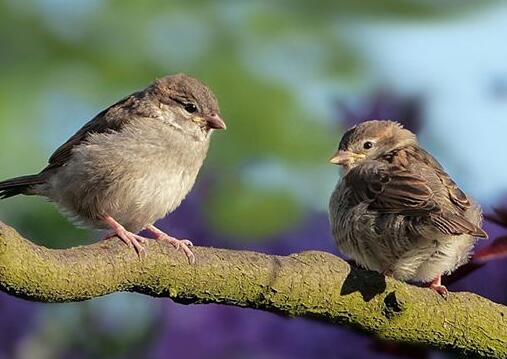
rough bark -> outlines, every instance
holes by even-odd
[[[195,247],[196,263],[190,266],[184,256],[169,245],[151,240],[147,247],[148,256],[141,261],[132,249],[127,248],[120,240],[112,239],[91,245],[62,250],[54,250],[38,246],[23,238],[14,229],[0,223],[0,289],[15,296],[39,302],[62,302],[81,301],[119,291],[135,292],[158,297],[168,297],[176,302],[185,304],[216,303],[261,309],[290,317],[301,316],[337,325],[345,325],[390,341],[415,344],[481,357],[507,358],[507,308],[472,293],[453,293],[445,300],[431,290],[402,283],[379,274],[350,267],[345,261],[328,253],[313,251],[284,256],[275,256],[253,252],[211,248]]]

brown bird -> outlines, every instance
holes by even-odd
[[[54,152],[47,166],[38,174],[20,177],[0,182],[0,199],[14,196],[19,194],[44,196],[56,203],[61,211],[79,225],[96,229],[113,230],[109,236],[116,235],[128,245],[135,248],[140,256],[145,254],[144,244],[147,239],[136,234],[144,229],[153,233],[156,239],[167,241],[185,252],[190,261],[194,262],[194,255],[190,249],[191,241],[175,239],[156,228],[154,222],[176,209],[191,189],[206,156],[213,129],[225,129],[225,124],[221,118],[217,100],[211,90],[199,81],[184,74],[163,77],[155,81],[144,90],[131,94],[97,115]]]
[[[336,153],[329,162],[342,166],[345,171],[343,178],[337,185],[330,199],[329,211],[333,235],[340,250],[362,267],[392,276],[403,281],[431,282],[430,287],[444,296],[449,292],[441,283],[441,275],[450,273],[469,259],[476,238],[487,238],[487,234],[481,229],[482,215],[479,205],[464,193],[430,154],[420,147],[414,134],[397,123],[390,121],[366,121],[345,132]]]

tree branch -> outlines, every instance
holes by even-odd
[[[189,266],[184,256],[169,245],[151,240],[147,247],[148,257],[142,260],[119,240],[113,239],[86,246],[63,250],[53,250],[38,246],[23,238],[13,229],[0,222],[0,290],[25,299],[44,302],[60,302],[81,301],[119,291],[137,292],[152,296],[167,297],[179,303],[217,303],[261,309],[287,316],[302,316],[333,324],[350,326],[385,340],[422,345],[463,354],[499,358],[507,358],[507,308],[476,295],[468,293],[451,293],[446,301],[430,290],[405,284],[379,274],[350,267],[346,262],[328,253],[313,251],[285,256],[273,256],[254,252],[198,247],[194,247],[197,263]]]

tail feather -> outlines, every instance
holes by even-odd
[[[442,232],[446,234],[457,235],[466,234],[474,236],[474,237],[487,239],[488,237],[487,233],[479,227],[469,221],[464,217],[449,213],[439,213],[431,216],[432,224]]]
[[[18,177],[10,179],[0,182],[0,199],[4,199],[21,194],[30,194],[30,190],[33,185],[40,184],[44,183],[44,178],[39,174],[35,175],[30,175]]]

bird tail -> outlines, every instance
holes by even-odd
[[[15,196],[21,194],[33,194],[31,191],[33,185],[41,184],[45,182],[45,179],[39,174],[35,175],[30,175],[18,177],[10,179],[0,182],[0,199],[3,199]]]
[[[464,217],[449,213],[440,213],[436,215],[431,215],[432,223],[437,228],[442,232],[446,234],[457,235],[467,234],[474,237],[487,239],[488,237],[487,233],[479,227]]]

